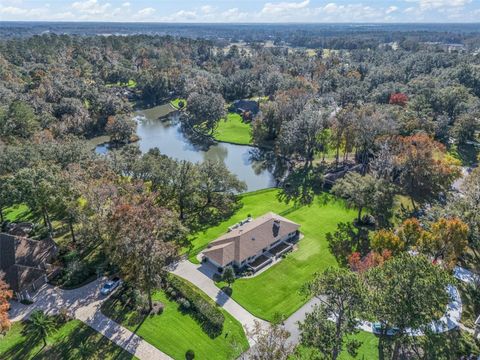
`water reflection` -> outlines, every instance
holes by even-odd
[[[276,168],[275,164],[271,162],[273,157],[271,152],[267,152],[248,146],[220,143],[206,144],[204,140],[198,141],[191,136],[186,136],[180,125],[178,113],[165,114],[166,108],[163,106],[137,112],[136,120],[138,124],[137,133],[141,139],[138,143],[141,151],[145,152],[152,148],[157,147],[161,153],[173,158],[195,162],[200,162],[208,159],[223,161],[229,170],[234,173],[247,184],[248,191],[252,191],[275,186],[276,184],[274,173]],[[107,151],[106,147],[100,146],[96,150],[103,153]]]

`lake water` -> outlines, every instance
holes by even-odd
[[[157,147],[161,153],[176,159],[194,162],[201,162],[205,160],[215,160],[222,161],[230,171],[236,175],[247,184],[248,191],[252,191],[271,187],[277,184],[265,161],[260,161],[253,159],[258,157],[258,149],[253,147],[223,143],[216,143],[209,146],[202,145],[198,146],[194,144],[182,133],[178,117],[175,113],[171,114],[168,120],[160,120],[159,118],[165,115],[165,106],[160,106],[136,112],[137,134],[140,138],[138,144],[142,152],[146,152],[150,149]],[[96,148],[97,153],[104,153],[108,150],[105,145],[101,145]]]

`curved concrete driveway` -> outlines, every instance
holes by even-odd
[[[262,325],[268,324],[267,322],[254,316],[236,302],[224,292],[217,287],[212,279],[213,278],[214,270],[207,266],[194,264],[187,260],[185,260],[176,264],[174,269],[170,272],[185,279],[192,283],[199,288],[236,319],[240,322],[247,332],[253,328],[256,320]],[[248,338],[250,345],[254,344],[254,339]]]
[[[49,315],[57,314],[61,308],[65,308],[77,319],[83,322],[128,352],[142,360],[171,360],[171,358],[129,330],[102,314],[100,310],[101,303],[107,298],[100,296],[99,290],[105,279],[99,279],[88,284],[80,288],[72,290],[64,290],[48,285],[44,285],[33,297],[34,303],[28,306],[17,302],[12,302],[9,314],[12,321],[19,321],[28,317],[33,310],[42,310]]]

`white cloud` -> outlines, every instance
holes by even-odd
[[[270,3],[270,2],[265,4],[261,12],[262,14],[275,15],[284,14],[292,11],[304,9],[308,7],[310,0],[305,0],[301,2],[290,2]]]
[[[414,3],[418,3],[418,5],[421,11],[425,11],[427,10],[444,8],[453,7],[462,7],[471,3],[473,1],[471,0],[406,0],[407,2]]]
[[[149,16],[153,15],[156,11],[155,9],[151,7],[147,7],[147,8],[142,9],[137,12],[137,15],[140,16]]]
[[[28,10],[12,6],[6,6],[4,7],[0,6],[0,14],[11,15],[24,15],[28,13]]]
[[[385,14],[390,14],[398,10],[398,7],[396,6],[390,6],[390,8],[389,6],[385,12],[387,13]]]
[[[105,14],[107,11],[111,6],[108,2],[102,5],[96,0],[86,0],[84,1],[79,1],[72,3],[71,7],[75,10],[82,14],[87,15],[91,15],[96,16]]]
[[[130,7],[131,5],[131,3],[129,2],[124,2],[122,5],[122,7]]]
[[[324,6],[314,9],[315,21],[322,22],[347,22],[351,21],[355,22],[368,21],[379,21],[379,19],[385,20],[384,17],[384,9],[376,8],[360,4],[349,4],[345,5],[333,3],[329,3]]]
[[[242,12],[237,8],[231,8],[221,13],[220,19],[222,19],[222,21],[240,21],[244,20],[248,18],[248,13],[246,12]]]
[[[202,13],[206,14],[210,14],[214,12],[215,8],[213,6],[209,5],[204,5],[203,7],[202,5],[200,9]]]

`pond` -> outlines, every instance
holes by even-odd
[[[140,138],[138,144],[142,152],[146,152],[150,149],[157,147],[161,153],[176,159],[194,162],[201,162],[207,160],[213,160],[222,161],[231,172],[237,175],[239,179],[245,181],[248,191],[254,191],[275,186],[276,182],[269,165],[263,160],[258,160],[260,151],[255,147],[222,143],[215,143],[208,146],[204,144],[198,145],[192,143],[181,130],[178,113],[174,112],[170,113],[165,120],[165,104],[153,108],[137,111],[135,118],[137,122],[137,134]],[[106,153],[109,149],[103,144],[96,147],[97,153]]]

